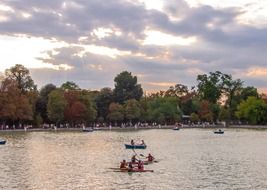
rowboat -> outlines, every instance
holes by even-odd
[[[216,131],[214,131],[214,134],[224,134],[224,131],[223,131],[220,129]]]
[[[109,168],[115,171],[113,172],[130,172],[128,173],[135,172],[154,172],[154,170],[142,169],[132,168],[134,169],[124,168]]]
[[[158,160],[148,161],[146,160],[141,162],[145,165],[146,165],[154,163],[158,163],[159,161]],[[139,163],[137,162],[131,162],[133,165],[137,165]],[[127,162],[128,165],[130,162]]]
[[[141,145],[135,145],[125,144],[125,148],[128,149],[146,149],[147,146],[145,145],[139,144]]]
[[[91,128],[86,128],[81,131],[85,132],[91,132],[95,131]]]
[[[5,145],[6,144],[6,140],[0,140],[0,145]]]
[[[175,128],[172,129],[174,130],[180,130],[180,128],[179,127],[175,127]]]
[[[105,129],[97,127],[92,129],[95,131],[98,131],[103,130]]]

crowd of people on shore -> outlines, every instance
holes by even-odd
[[[75,124],[66,123],[62,124],[44,123],[42,124],[38,127],[33,125],[24,124],[18,123],[20,124],[11,124],[13,125],[7,124],[0,124],[0,130],[13,130],[17,129],[21,130],[36,129],[57,129],[82,128],[103,129],[121,128],[123,129],[132,128],[136,129],[141,128],[167,128],[171,126],[180,127],[178,128],[195,127],[202,127],[200,128],[210,127],[225,126],[225,124],[218,124],[205,122],[191,123],[193,122],[181,123],[177,123],[170,125],[165,124],[161,124],[154,122],[150,123],[146,122],[142,123],[143,122],[138,122],[134,124],[130,122],[123,123],[104,123],[94,122],[96,123],[87,124],[83,123]]]

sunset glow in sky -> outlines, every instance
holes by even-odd
[[[196,75],[218,70],[224,73],[232,74],[234,79],[239,78],[244,81],[246,86],[252,85],[263,91],[267,92],[267,36],[267,1],[259,0],[161,0],[112,0],[108,1],[90,0],[48,0],[44,1],[28,0],[1,0],[0,5],[0,73],[17,64],[22,64],[30,69],[32,77],[37,84],[39,88],[48,83],[59,85],[66,81],[73,81],[83,88],[92,89],[99,89],[105,87],[113,87],[113,78],[122,71],[127,70],[138,76],[138,81],[146,91],[165,90],[171,85],[179,83],[191,86],[196,85]]]

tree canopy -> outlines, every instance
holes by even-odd
[[[234,79],[231,75],[222,73],[218,71],[206,74],[198,75],[196,88],[187,86],[179,83],[173,86],[169,87],[166,91],[162,90],[143,96],[143,91],[140,84],[137,83],[137,77],[133,76],[131,72],[125,71],[121,72],[114,78],[115,88],[102,88],[101,91],[81,89],[76,83],[68,81],[63,83],[59,89],[53,84],[47,84],[38,91],[31,77],[28,69],[21,65],[16,65],[7,70],[0,78],[0,124],[17,124],[23,122],[34,124],[39,126],[42,122],[49,123],[68,123],[74,126],[86,123],[89,125],[95,122],[132,123],[146,122],[151,123],[163,123],[173,124],[178,121],[181,121],[182,117],[186,115],[192,122],[211,122],[226,121],[226,123],[243,122],[253,124],[267,124],[267,99],[267,95],[258,94],[257,88],[250,86],[244,86],[244,82],[239,79]]]
[[[49,84],[45,85],[45,86],[41,88],[36,104],[36,112],[41,116],[43,121],[45,122],[49,122],[47,114],[47,107],[48,101],[48,97],[51,92],[56,89],[56,86],[52,84]]]
[[[34,82],[31,77],[30,74],[29,70],[22,65],[18,64],[13,67],[10,68],[5,71],[5,74],[7,78],[13,80],[17,82],[18,87],[23,93],[27,91],[32,91],[37,89],[37,87],[34,83]]]
[[[239,105],[237,109],[236,114],[238,118],[247,120],[250,124],[265,124],[267,121],[267,105],[262,99],[258,99],[257,97],[250,96],[252,97],[248,97],[245,101],[244,99]]]
[[[66,81],[68,82],[63,83],[60,88],[64,90],[79,90],[80,89],[79,86],[75,83],[71,81]]]
[[[114,81],[115,83],[114,96],[114,100],[119,103],[123,103],[128,100],[133,99],[140,100],[143,94],[143,91],[140,84],[137,84],[137,77],[132,75],[130,72],[124,71],[123,71],[115,77]]]

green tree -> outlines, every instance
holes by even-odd
[[[79,100],[84,104],[86,109],[85,111],[84,120],[88,123],[95,121],[97,114],[96,106],[92,99],[92,95],[90,91],[82,90],[81,93]]]
[[[124,109],[123,111],[123,106],[117,103],[111,103],[109,106],[109,113],[107,117],[108,117],[108,119],[114,122],[122,121],[124,118],[124,113],[123,115]]]
[[[198,86],[198,92],[201,98],[201,99],[206,100],[212,103],[217,103],[221,96],[221,91],[222,83],[221,79],[223,74],[221,72],[217,71],[215,72],[210,72],[209,75],[204,74],[202,75],[198,75],[197,78],[198,83],[197,88]]]
[[[165,96],[170,97],[178,97],[180,98],[186,96],[189,92],[188,87],[182,84],[176,84],[175,86],[171,86],[165,93]]]
[[[237,104],[237,99],[236,97],[240,95],[240,92],[242,88],[243,83],[244,82],[239,79],[233,80],[231,75],[227,74],[224,74],[218,71],[214,72],[210,72],[209,75],[203,74],[205,75],[198,75],[197,79],[198,81],[198,91],[200,96],[202,100],[207,100],[210,104],[210,108],[212,113],[207,115],[209,119],[213,118],[213,120],[217,120],[219,113],[218,103],[223,99],[225,102],[224,107],[228,110],[229,114],[227,115],[228,117],[226,120],[226,125],[235,116],[234,112],[235,112]]]
[[[34,117],[34,119],[33,123],[36,127],[40,127],[43,122],[43,120],[40,114],[36,114]]]
[[[154,98],[165,97],[166,92],[161,90],[158,92],[152,93],[147,96],[150,98]]]
[[[257,88],[250,86],[246,86],[248,87],[245,87],[241,89],[240,98],[242,100],[246,100],[248,97],[252,96],[258,98],[259,98],[259,95],[257,91]]]
[[[199,99],[196,95],[196,93],[195,92],[191,92],[187,94],[180,98],[179,104],[180,104],[181,109],[183,113],[183,114],[187,115],[191,115],[190,114],[198,111]]]
[[[114,95],[114,100],[119,103],[123,103],[128,100],[131,99],[141,100],[139,99],[143,96],[143,91],[140,84],[137,84],[137,77],[132,75],[130,72],[124,71],[116,76],[114,80],[115,84]]]
[[[194,113],[191,113],[190,117],[190,121],[194,123],[199,121],[199,117],[198,114]]]
[[[147,97],[143,97],[139,102],[140,106],[140,121],[145,122],[147,122],[149,119],[149,114],[148,112],[149,106],[148,102]]]
[[[27,91],[36,91],[37,87],[34,83],[34,82],[31,77],[30,74],[29,70],[25,67],[22,65],[18,64],[13,67],[10,67],[12,68],[6,70],[5,73],[6,77],[9,79],[16,81],[19,89],[21,89],[22,93],[24,93]]]
[[[125,118],[129,120],[130,121],[134,120],[138,120],[140,118],[141,112],[140,105],[138,101],[134,99],[131,99],[126,101],[124,110],[125,112]]]
[[[57,124],[60,122],[62,122],[64,119],[64,111],[67,104],[67,103],[64,97],[64,92],[61,90],[54,90],[49,94],[48,98],[48,102],[47,109],[48,117],[49,119]]]
[[[244,82],[239,79],[235,80],[233,80],[231,75],[228,75],[224,74],[222,78],[222,83],[223,81],[222,88],[222,92],[225,97],[226,97],[225,108],[228,109],[229,115],[228,113],[229,118],[226,119],[227,123],[235,116],[234,113],[236,110],[236,105],[237,107],[235,100],[238,95],[239,97],[240,92],[242,88],[243,83]]]
[[[112,103],[114,98],[113,97],[113,93],[112,89],[108,88],[102,88],[97,96],[95,100],[98,114],[98,117],[100,117],[104,118],[104,121],[107,118],[109,106],[111,102]]]
[[[235,94],[232,98],[231,105],[231,117],[232,119],[235,115],[233,117],[233,115],[236,111],[237,110],[237,106],[244,100],[248,100],[246,99],[251,96],[258,98],[259,96],[259,95],[256,88],[254,87],[249,86],[247,87],[241,87]],[[230,116],[229,117],[230,119]]]
[[[41,88],[36,104],[36,110],[38,117],[41,117],[44,122],[49,122],[47,114],[47,107],[48,101],[48,97],[50,93],[51,92],[56,89],[56,86],[52,84],[48,84]]]
[[[148,112],[150,120],[153,121],[161,122],[172,123],[172,124],[181,119],[182,114],[180,111],[178,103],[176,98],[174,97],[165,97],[161,98],[156,98],[149,101],[149,107]]]
[[[248,97],[247,100],[241,102],[238,107],[236,112],[236,116],[241,119],[245,119],[245,120],[249,121],[250,124],[266,124],[267,120],[267,104],[261,99],[259,99],[255,97]]]
[[[229,119],[230,116],[228,115],[230,115],[229,110],[229,109],[224,108],[226,107],[222,107],[220,110],[219,116],[219,120],[221,121],[225,121]]]
[[[64,90],[80,90],[79,86],[75,83],[71,81],[66,81],[68,82],[63,83],[60,88]]]

